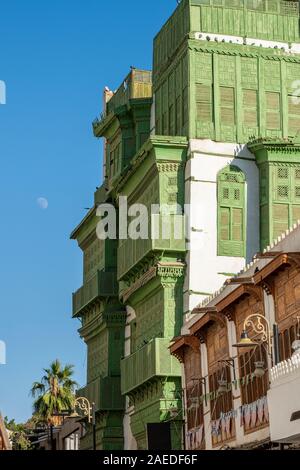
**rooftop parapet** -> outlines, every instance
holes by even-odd
[[[114,113],[116,109],[127,104],[132,99],[152,98],[152,72],[138,69],[132,68],[130,72],[120,86],[115,92],[109,92],[107,89],[105,108],[102,113],[93,123],[94,130],[98,128],[106,118]]]

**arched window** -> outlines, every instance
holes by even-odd
[[[218,256],[241,257],[245,257],[245,250],[246,233],[245,226],[246,222],[245,199],[245,175],[238,167],[231,165],[220,171],[218,178]]]

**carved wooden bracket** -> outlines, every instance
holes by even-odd
[[[190,347],[196,354],[200,354],[200,342],[199,338],[193,335],[186,335],[188,336],[184,336],[177,338],[174,343],[170,348],[170,349],[171,354],[181,363],[185,362],[184,361],[184,348],[186,347]]]
[[[221,312],[229,321],[235,321],[235,308],[233,306],[229,306],[229,307],[225,309],[225,310]]]
[[[288,263],[292,266],[296,268],[297,272],[299,272],[300,274],[300,254],[298,253],[289,253],[287,259]]]
[[[204,331],[200,331],[195,334],[195,335],[198,339],[199,337],[200,344],[206,344],[207,339],[207,335]]]
[[[274,284],[271,280],[265,281],[267,280],[263,280],[261,283],[261,286],[264,291],[265,291],[268,296],[273,296],[274,298]]]
[[[185,344],[193,349],[194,352],[200,354],[200,341],[197,337],[193,335],[194,336],[187,336],[185,339]]]
[[[255,297],[257,301],[263,301],[263,296],[262,287],[257,285],[244,285],[244,292]]]

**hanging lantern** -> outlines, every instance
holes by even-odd
[[[225,380],[219,380],[218,382],[219,386],[218,391],[218,395],[223,395],[221,394],[227,393],[228,389],[228,382]]]
[[[264,376],[265,374],[265,363],[263,361],[259,361],[254,363],[255,364],[255,368],[254,375],[255,377],[260,378]]]
[[[233,347],[240,348],[252,348],[257,347],[258,343],[256,342],[255,342],[249,338],[248,333],[246,330],[244,330],[241,335],[241,339],[240,339],[239,343],[233,345]]]

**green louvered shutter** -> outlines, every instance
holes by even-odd
[[[223,125],[230,126],[235,125],[235,100],[234,95],[235,91],[234,88],[228,87],[220,87],[220,114],[221,122]]]
[[[181,135],[181,96],[180,96],[176,98],[176,135]]]
[[[225,207],[221,207],[220,210],[220,240],[221,242],[225,242],[230,240],[230,208]]]
[[[258,106],[257,91],[255,90],[243,90],[243,99],[244,121],[244,125],[251,128],[259,126],[258,125]]]
[[[162,113],[161,109],[162,109],[161,89],[162,88],[160,88],[156,91],[155,96],[155,120],[156,118],[155,127],[155,132],[157,135],[161,135],[162,131]]]
[[[266,128],[269,130],[280,130],[281,128],[281,114],[280,93],[272,92],[266,92]]]
[[[274,204],[273,207],[273,238],[275,239],[278,237],[289,228],[289,205],[287,204]]]
[[[242,242],[243,240],[243,209],[239,208],[232,208],[232,240],[236,242]]]
[[[204,122],[213,122],[212,109],[212,86],[198,83],[196,86],[196,107],[197,121]]]
[[[289,118],[288,122],[289,136],[295,136],[300,130],[300,106],[298,100],[300,99],[293,95],[289,95],[288,98],[288,108]]]
[[[273,208],[273,239],[275,239],[279,236],[289,228],[289,206],[291,189],[290,182],[290,173],[291,169],[287,166],[281,166],[273,168],[273,197],[274,201]]]
[[[229,166],[219,174],[218,183],[218,256],[245,257],[245,180],[243,172],[235,166]]]

